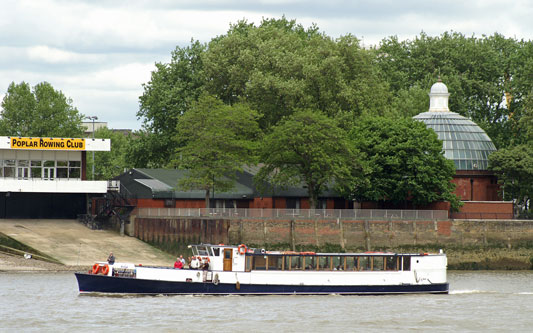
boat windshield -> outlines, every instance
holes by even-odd
[[[193,246],[193,255],[195,251],[195,249],[197,253],[194,255],[199,256],[207,256],[211,255],[208,250],[208,247],[206,246]]]

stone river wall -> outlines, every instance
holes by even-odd
[[[176,242],[188,244],[197,242],[212,243],[237,244],[245,243],[260,246],[287,244],[292,248],[300,246],[320,247],[326,244],[334,244],[343,249],[363,249],[367,250],[390,249],[407,246],[442,245],[450,245],[462,247],[481,246],[511,247],[530,243],[533,244],[533,220],[459,220],[437,221],[390,221],[308,220],[254,220],[236,219],[229,220],[219,219],[179,218],[135,218],[130,229],[131,235],[148,242]]]

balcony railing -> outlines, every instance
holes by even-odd
[[[448,220],[448,211],[444,210],[397,210],[375,209],[259,209],[205,208],[137,208],[137,217],[204,217],[238,219],[263,219],[267,218],[280,219],[340,219],[363,220]]]

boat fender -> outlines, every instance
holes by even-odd
[[[108,275],[109,271],[109,267],[107,264],[103,266],[102,270],[102,274],[104,275]]]
[[[236,283],[236,290],[240,290],[240,283],[238,280]]]
[[[98,274],[100,270],[100,265],[98,264],[94,264],[92,268],[92,274]]]
[[[240,255],[244,255],[247,251],[247,248],[245,244],[242,244],[238,246],[238,252]]]
[[[218,274],[215,274],[215,276],[213,282],[214,285],[218,285],[219,283],[219,278]]]

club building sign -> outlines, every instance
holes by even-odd
[[[47,150],[85,150],[86,146],[85,139],[61,138],[24,138],[10,137],[10,149],[24,149]]]
[[[9,137],[4,136],[0,136],[0,154],[1,156],[3,150],[20,151],[63,151],[68,152],[99,151],[110,151],[111,148],[110,139],[90,138],[68,138],[46,137],[17,137],[13,136]]]

